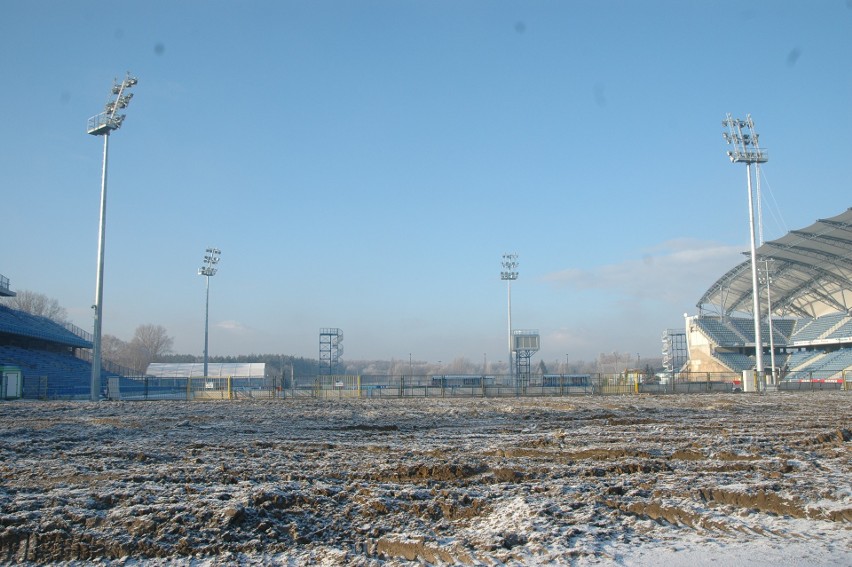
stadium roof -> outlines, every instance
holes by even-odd
[[[265,378],[266,363],[217,363],[209,362],[207,377],[242,377]],[[204,377],[204,363],[150,363],[145,374],[163,378]]]
[[[820,220],[806,228],[791,231],[782,238],[765,243],[757,249],[758,270],[765,271],[765,260],[769,259],[770,295],[773,314],[777,316],[809,317],[814,318],[830,313],[852,310],[852,207],[836,217]],[[729,271],[713,284],[697,304],[700,310],[717,310],[724,315],[740,312],[753,313],[751,262],[750,258]],[[766,284],[760,286],[760,306],[766,306]]]

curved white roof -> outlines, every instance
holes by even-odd
[[[265,363],[208,363],[208,377],[244,377],[261,378],[265,376]],[[152,376],[168,378],[204,377],[204,363],[150,363],[145,374]]]
[[[852,207],[836,217],[820,220],[806,228],[791,231],[782,238],[765,243],[756,250],[758,267],[762,272],[765,267],[764,260],[770,260],[769,271],[771,276],[770,293],[773,314],[778,316],[808,317],[813,318],[828,314],[852,309]],[[702,310],[717,310],[720,314],[729,315],[736,312],[753,312],[751,262],[750,258],[732,269],[715,282],[696,304]],[[766,285],[760,285],[761,305],[766,305]]]

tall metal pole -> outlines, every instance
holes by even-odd
[[[208,377],[208,359],[209,317],[209,288],[210,276],[206,275],[206,293],[205,316],[205,334],[204,345],[203,376]]]
[[[99,224],[99,234],[95,300],[92,356],[92,371],[90,385],[90,400],[95,401],[99,400],[101,377],[101,369],[103,306],[103,285],[107,188],[108,150],[109,136],[112,131],[120,128],[127,115],[117,113],[118,110],[126,108],[134,94],[126,92],[138,83],[137,79],[128,73],[124,80],[120,83],[114,83],[111,92],[111,96],[104,108],[104,112],[89,118],[87,125],[87,134],[104,137],[101,196]]]
[[[511,280],[507,280],[508,300],[508,318],[507,316],[508,324],[507,334],[508,340],[508,358],[509,364],[510,382],[513,383],[515,378],[514,367],[512,342],[511,299]]]
[[[511,312],[511,282],[518,278],[517,268],[518,264],[517,260],[518,256],[515,252],[502,255],[502,266],[504,269],[501,273],[501,279],[507,281],[508,305],[508,358],[510,383],[514,383],[515,375],[513,361],[513,356]],[[519,385],[515,384],[516,388]]]
[[[98,401],[100,392],[101,370],[103,299],[104,254],[105,240],[107,189],[108,155],[109,132],[103,135],[104,141],[99,226],[99,232],[95,304],[93,305],[94,315],[92,371],[90,385],[90,401]]]
[[[755,184],[756,192],[755,196],[756,204],[757,226],[757,240],[758,246],[762,246],[764,243],[763,222],[762,215],[762,195],[760,181],[760,162],[755,163]]]
[[[754,122],[749,114],[745,120],[734,119],[729,113],[723,122],[723,126],[727,127],[728,131],[723,133],[723,137],[732,148],[727,154],[732,163],[745,163],[747,167],[748,202],[750,231],[750,245],[754,325],[755,357],[756,363],[755,367],[759,380],[765,379],[763,361],[758,279],[756,244],[754,198],[752,188],[751,165],[763,163],[769,160],[766,152],[759,147],[759,137],[754,128]]]
[[[771,291],[771,285],[772,281],[769,266],[771,259],[767,258],[764,260],[765,270],[764,274],[767,293],[767,314],[769,335],[770,359],[771,368],[770,373],[771,379],[770,383],[777,386],[778,385],[774,347],[774,338],[772,316]]]
[[[755,216],[752,186],[751,163],[747,163],[747,177],[749,209],[750,231],[750,249],[752,281],[754,331],[756,367],[756,371],[759,378],[763,378],[764,374],[763,355],[763,348],[761,332],[761,319],[760,311],[758,270],[757,265],[755,222]]]
[[[204,377],[208,377],[208,359],[209,315],[209,291],[210,277],[215,275],[217,272],[216,264],[217,266],[221,252],[218,248],[210,247],[205,250],[204,265],[198,270],[198,274],[205,276],[206,280],[205,326],[204,355],[203,370],[204,368]]]
[[[774,346],[774,339],[772,315],[770,286],[771,284],[771,276],[769,272],[769,263],[772,259],[764,259],[767,296],[767,316],[769,337],[770,359],[769,383],[774,386],[778,386]],[[758,160],[755,164],[756,195],[757,199],[758,235],[758,242],[761,247],[764,242],[762,212],[762,203],[761,180],[760,163]]]

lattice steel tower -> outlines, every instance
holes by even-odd
[[[516,388],[520,391],[525,392],[530,381],[531,371],[531,365],[530,360],[533,354],[540,349],[540,336],[538,330],[514,330],[512,336],[512,349],[515,355],[516,365]]]
[[[665,370],[670,373],[679,372],[688,360],[688,349],[686,339],[686,331],[677,329],[666,329],[662,335],[662,363]]]
[[[343,348],[342,344],[343,336],[342,330],[338,328],[321,328],[319,336],[319,375],[331,375],[337,373],[340,357],[343,353]]]

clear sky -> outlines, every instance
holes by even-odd
[[[852,206],[852,0],[582,1],[196,1],[138,2],[5,0],[0,21],[2,227],[0,273],[10,278],[12,290],[32,290],[59,300],[77,326],[92,329],[103,142],[85,132],[86,120],[101,111],[114,81],[129,71],[139,78],[124,126],[110,137],[103,331],[129,341],[138,324],[164,325],[178,353],[203,353],[205,284],[197,272],[208,245],[223,250],[218,274],[210,280],[210,355],[280,353],[317,358],[320,327],[342,328],[344,359],[506,360],[507,286],[500,278],[502,253],[519,254],[519,277],[512,287],[513,327],[540,330],[542,347],[535,361],[589,360],[614,351],[659,357],[663,329],[680,328],[702,294],[749,249],[745,167],[728,162],[721,120],[751,114],[771,159],[763,168],[764,237],[769,240]]]

